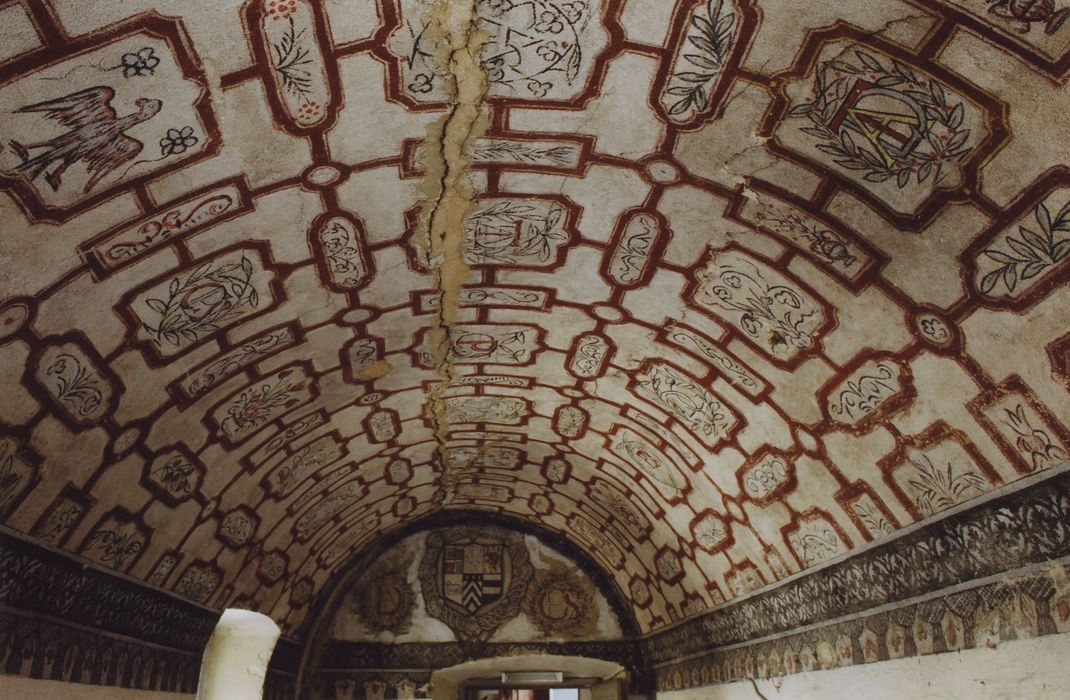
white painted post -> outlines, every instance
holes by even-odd
[[[202,659],[196,700],[262,700],[264,683],[271,655],[281,631],[269,617],[256,612],[227,608],[218,622],[206,646]]]

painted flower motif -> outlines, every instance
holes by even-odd
[[[429,73],[417,73],[407,87],[409,91],[416,93],[430,93],[433,88],[433,75]]]
[[[276,21],[286,18],[295,13],[297,9],[297,5],[296,0],[269,0],[268,4],[267,13]]]
[[[535,23],[535,31],[552,34],[560,34],[564,29],[564,24],[561,13],[548,10],[541,12]]]
[[[161,155],[165,157],[182,154],[188,149],[196,145],[199,141],[198,137],[193,134],[193,127],[187,126],[180,129],[168,129],[165,137],[160,140]]]
[[[137,77],[148,75],[154,75],[155,68],[159,65],[160,61],[152,47],[145,47],[136,52],[127,53],[122,56],[121,63],[124,78]]]
[[[298,114],[298,121],[303,122],[311,122],[316,120],[322,113],[322,109],[319,103],[315,101],[308,101],[301,105]]]
[[[560,5],[560,10],[565,19],[571,24],[576,24],[581,22],[588,9],[586,2],[571,2]]]
[[[549,90],[553,87],[552,83],[539,81],[532,79],[527,82],[527,89],[536,97],[541,98],[546,96]]]
[[[536,52],[539,57],[548,62],[551,63],[560,58],[561,53],[557,48],[557,42],[549,41],[542,44],[537,48]]]

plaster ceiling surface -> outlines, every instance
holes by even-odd
[[[648,632],[834,558],[1067,459],[1070,406],[1070,138],[1070,7],[1062,0],[881,0],[800,3],[796,0],[124,0],[0,0],[0,516],[9,528],[211,607],[254,606],[296,632],[313,599],[359,550],[391,531],[441,509],[490,510],[525,519],[576,543],[610,574]]]

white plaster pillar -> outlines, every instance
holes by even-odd
[[[262,700],[264,683],[272,652],[281,632],[273,620],[262,614],[246,610],[226,609],[218,622],[203,653],[196,700]]]

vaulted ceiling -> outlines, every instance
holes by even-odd
[[[800,3],[796,0],[131,0],[0,0],[0,516],[8,527],[203,604],[256,606],[297,632],[313,599],[355,554],[389,532],[441,509],[490,510],[527,519],[572,541],[610,574],[647,632],[851,552],[1066,459],[1070,448],[1070,169],[1070,95],[1070,26],[1063,1],[900,0]]]

